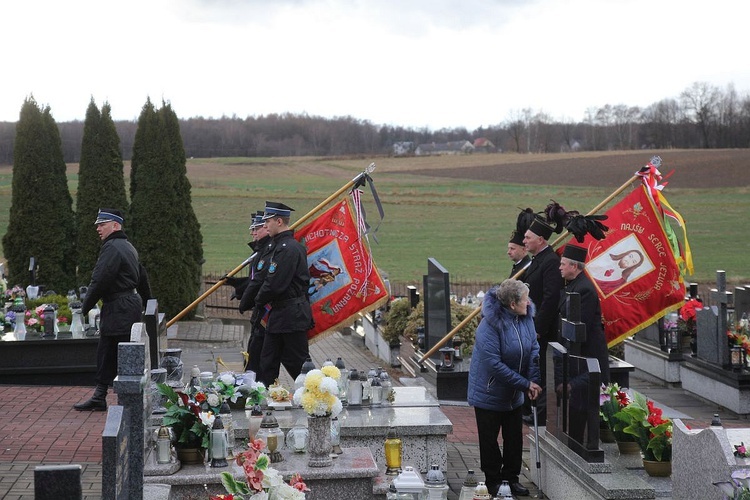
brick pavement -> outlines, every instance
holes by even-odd
[[[71,405],[88,397],[93,389],[88,387],[8,386],[0,386],[0,398],[4,403],[4,421],[0,429],[0,499],[33,500],[33,470],[36,465],[68,464],[73,463],[82,465],[85,500],[92,500],[101,498],[101,435],[106,417],[106,412],[75,412]],[[211,369],[219,356],[234,370],[242,366],[242,357],[238,352],[244,349],[246,338],[238,334],[236,329],[228,328],[225,339],[222,333],[205,334],[205,325],[197,322],[185,322],[178,328],[177,337],[169,342],[183,348],[183,358],[187,370],[195,363],[203,369]],[[466,470],[475,469],[479,479],[483,477],[479,468],[479,456],[473,409],[465,405],[444,403],[441,408],[453,424],[453,433],[448,436],[448,467],[447,476],[450,488],[449,499],[456,499]],[[749,427],[747,417],[734,414],[676,388],[665,387],[637,377],[631,377],[631,387],[661,403],[694,418],[687,423],[694,428],[707,428],[714,412],[719,410],[726,427]],[[366,350],[360,336],[335,333],[311,345],[311,354],[318,367],[326,359],[341,355],[349,367],[360,369],[384,365]],[[537,471],[525,469],[521,481],[535,493],[534,481]],[[406,377],[406,373],[390,369],[394,383],[400,383],[400,377]],[[529,464],[528,441],[524,438],[524,461]],[[293,383],[283,369],[282,382],[286,385]],[[116,396],[110,392],[107,403],[116,404]],[[526,437],[530,429],[525,428]]]

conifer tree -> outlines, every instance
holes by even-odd
[[[100,113],[92,97],[87,109],[82,141],[76,211],[77,220],[78,284],[88,284],[94,266],[97,260],[101,244],[94,223],[99,208],[103,207],[119,209],[126,213],[128,208],[125,186],[123,162],[120,150],[120,140],[111,117],[111,106],[105,102]],[[126,233],[128,222],[126,218],[125,225]]]
[[[11,205],[8,229],[3,238],[3,250],[8,262],[10,282],[24,286],[30,284],[29,263],[30,257],[34,257],[39,270],[36,282],[49,290],[64,293],[75,286],[75,223],[71,196],[68,186],[59,130],[49,107],[41,108],[32,96],[25,100],[20,113],[15,139]]]
[[[131,170],[131,183],[130,236],[140,255],[143,263],[149,273],[152,291],[159,302],[159,307],[168,317],[174,316],[197,297],[200,287],[200,268],[202,254],[200,229],[191,202],[190,184],[186,175],[186,161],[177,118],[170,106],[165,104],[158,111],[148,99],[140,115],[134,142]]]

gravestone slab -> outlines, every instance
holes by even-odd
[[[726,333],[722,339],[717,334],[719,325],[718,320],[718,309],[715,305],[697,311],[697,354],[700,359],[716,365],[722,366],[729,360],[729,352],[728,343],[726,339]]]
[[[750,285],[741,286],[735,287],[734,296],[735,317],[735,321],[739,321],[745,313],[750,317]]]
[[[81,474],[82,470],[81,465],[58,465],[36,466],[34,470],[34,496],[35,500],[57,500],[61,499],[74,500],[83,498]]]
[[[127,488],[130,481],[130,470],[129,449],[130,443],[123,419],[123,407],[118,405],[109,405],[107,412],[107,417],[102,437],[102,498],[118,500],[128,498]]]
[[[147,303],[144,318],[149,339],[149,350],[150,368],[155,369],[159,368],[159,352],[167,347],[166,335],[167,331],[166,323],[164,314],[158,312],[158,303],[156,299],[150,299]]]
[[[425,352],[429,350],[439,342],[451,329],[450,292],[449,272],[434,258],[428,258],[428,274],[423,276],[423,288],[425,292],[424,303],[425,337]],[[430,358],[437,362],[442,356],[437,352]]]

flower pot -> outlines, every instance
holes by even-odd
[[[620,441],[616,441],[618,449],[621,454],[640,454],[640,448],[637,442],[633,441]]]
[[[608,426],[601,426],[600,429],[600,439],[602,443],[615,443],[616,441],[614,434]]]
[[[331,441],[331,420],[330,416],[308,416],[308,441],[307,445],[308,461],[308,466],[313,467],[326,467],[332,465],[332,458],[330,454],[332,450]]]
[[[671,474],[671,461],[652,461],[643,459],[644,470],[645,469],[649,476],[656,477],[669,477]]]
[[[176,448],[177,457],[183,465],[194,464],[205,464],[205,458],[206,448]]]

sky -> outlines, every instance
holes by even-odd
[[[610,104],[645,107],[667,98],[676,98],[695,82],[705,82],[724,90],[731,84],[741,96],[750,92],[750,63],[746,55],[746,17],[737,10],[744,2],[731,0],[458,0],[24,0],[4,3],[0,10],[0,42],[4,48],[0,81],[0,121],[17,121],[23,101],[31,95],[41,105],[49,105],[56,122],[82,120],[92,97],[99,107],[108,101],[115,120],[136,120],[148,97],[158,106],[168,101],[180,118],[236,116],[240,118],[278,113],[305,114],[330,118],[347,116],[377,124],[431,129],[492,126],[520,116],[524,109],[545,113],[556,121],[583,121],[586,110]]]

